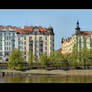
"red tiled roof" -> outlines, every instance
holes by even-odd
[[[10,28],[15,29],[18,31],[16,32],[23,33],[23,31],[33,31],[31,30],[35,27],[33,26],[24,26],[24,28],[19,27],[19,28],[15,26],[7,25],[9,26],[4,26],[0,25],[0,29],[6,28]],[[36,27],[39,28],[40,31],[45,31],[43,32],[47,31],[47,29],[41,26]]]
[[[61,48],[56,51],[60,52],[62,51],[62,48]]]
[[[24,26],[24,30],[29,31],[33,31],[31,30],[35,27],[31,26]]]
[[[15,26],[7,25],[9,26],[4,26],[0,25],[0,29],[7,28],[17,29],[17,27]]]
[[[40,31],[47,31],[47,29],[40,26],[38,27]]]
[[[92,33],[92,31],[81,31],[83,37],[84,36],[85,36],[89,34],[90,33]]]

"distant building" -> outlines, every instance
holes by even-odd
[[[71,53],[74,45],[75,43],[77,47],[78,52],[79,51],[83,48],[87,48],[91,50],[92,48],[92,31],[84,31],[80,30],[79,23],[77,20],[76,28],[75,29],[75,33],[72,35],[73,36],[65,39],[63,37],[61,41],[62,48],[62,52],[63,54],[70,53]]]
[[[7,61],[5,60],[9,58],[8,57],[10,54],[13,48],[18,48],[21,52],[23,56],[24,60],[24,61],[28,61],[29,50],[32,50],[33,54],[34,55],[38,57],[42,54],[44,53],[48,55],[49,55],[51,51],[54,51],[54,35],[53,28],[51,26],[47,28],[46,28],[39,26],[24,26],[24,28],[19,27],[19,28],[15,26],[0,26],[0,61]]]
[[[61,53],[62,52],[62,48],[58,49],[57,51]]]

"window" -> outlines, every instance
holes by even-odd
[[[40,41],[39,44],[43,44],[43,41]]]
[[[92,43],[90,43],[90,47],[92,47]]]
[[[23,48],[26,50],[26,47]]]
[[[31,42],[32,38],[32,37],[30,37],[29,39]]]
[[[20,37],[18,37],[18,40],[20,40]]]
[[[11,33],[8,34],[11,35]]]
[[[47,42],[45,42],[45,45],[47,45]]]
[[[24,40],[26,40],[26,36],[25,35]]]
[[[2,33],[0,33],[0,36],[2,36]]]
[[[10,50],[11,50],[10,46],[9,49]]]
[[[90,39],[90,42],[92,42],[92,39]]]
[[[23,53],[26,55],[26,52]]]
[[[22,41],[19,41],[20,46],[22,43]]]
[[[0,50],[2,50],[2,46],[0,46]]]
[[[32,30],[30,33],[31,34],[33,34]]]
[[[15,33],[13,33],[13,36],[15,36]]]
[[[79,40],[79,43],[81,43],[81,37]]]
[[[26,41],[24,41],[25,46],[26,45]]]
[[[42,37],[41,38],[40,36],[39,41],[42,41]]]
[[[8,41],[7,44],[8,46]]]
[[[21,50],[22,50],[22,46],[17,47]]]
[[[47,50],[47,47],[45,47],[45,50]]]
[[[26,56],[24,56],[24,59],[26,59]]]
[[[13,49],[15,46],[15,44],[13,44]]]
[[[86,48],[86,39],[84,38],[83,40],[84,44],[84,48]]]
[[[34,34],[37,35],[37,31],[36,30]]]
[[[9,35],[9,41],[11,37]]]
[[[30,49],[33,49],[33,46],[30,46]]]
[[[7,39],[8,41],[8,36]]]
[[[11,44],[9,41],[9,46]]]
[[[42,35],[44,33],[40,31],[39,34]]]
[[[33,44],[33,41],[30,41],[30,44]]]
[[[45,36],[45,40],[47,40],[47,36]]]

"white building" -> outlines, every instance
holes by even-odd
[[[20,28],[13,26],[0,26],[0,61],[6,61],[6,60],[11,52],[13,48],[18,48],[21,52],[24,58],[24,61],[28,61],[29,51],[30,50],[34,51],[33,52],[33,56],[34,55],[38,57],[42,54],[44,53],[48,55],[50,55],[50,52],[54,51],[54,35],[53,28],[50,26],[49,28],[45,28],[40,26],[36,27],[38,26],[24,26],[24,28]]]

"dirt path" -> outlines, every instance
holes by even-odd
[[[24,72],[20,71],[12,70],[0,70],[2,72],[7,72],[20,73],[24,73],[37,74],[53,74],[66,75],[92,75],[92,70],[70,70],[66,71],[62,70],[50,70],[52,71],[44,70],[28,70]]]

